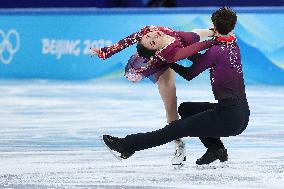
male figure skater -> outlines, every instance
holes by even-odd
[[[161,129],[152,132],[132,134],[122,138],[115,137],[107,135],[103,135],[102,140],[108,146],[110,150],[120,153],[120,157],[126,159],[138,151],[161,145],[176,139],[189,136],[192,137],[199,137],[202,142],[207,149],[206,153],[202,157],[195,162],[199,165],[208,164],[218,159],[223,162],[228,160],[228,153],[219,137],[235,136],[243,132],[246,128],[249,118],[249,108],[246,97],[245,88],[242,70],[240,51],[234,36],[230,32],[234,29],[237,19],[236,13],[227,7],[223,7],[214,12],[211,18],[217,35],[214,39],[221,44],[215,44],[208,49],[205,54],[192,57],[193,65],[187,68],[176,64],[171,64],[170,67],[184,78],[189,81],[210,67],[210,74],[212,89],[217,103],[199,102],[185,102],[180,105],[178,111],[182,119],[173,122]],[[177,51],[173,54],[179,54],[179,57],[186,57],[186,51],[181,52],[184,56],[180,55],[181,51]]]

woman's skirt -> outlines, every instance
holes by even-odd
[[[141,57],[137,54],[139,53],[135,53],[135,54],[131,56],[125,68],[125,73],[124,75],[129,81],[134,82],[138,82],[145,78],[146,77],[150,79],[153,83],[156,83],[161,75],[163,74],[163,72],[169,68],[169,65],[167,64],[161,64],[149,65],[148,63],[148,59]]]

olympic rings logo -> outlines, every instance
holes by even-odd
[[[3,30],[0,29],[0,41],[3,40],[0,43],[0,61],[5,64],[9,64],[11,62],[14,55],[18,50],[20,45],[20,40],[19,33],[14,29],[9,30],[6,36]]]

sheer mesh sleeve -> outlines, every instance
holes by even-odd
[[[136,43],[141,40],[142,36],[149,32],[151,28],[149,27],[151,26],[145,26],[145,27],[141,29],[141,30],[130,35],[120,40],[112,46],[108,47],[101,48],[101,52],[104,53],[104,57],[101,58],[106,59],[117,53],[130,46]]]
[[[200,39],[199,35],[193,32],[187,32],[181,31],[177,31],[177,33],[183,40],[185,44],[184,46],[187,46],[200,41]]]
[[[167,58],[167,62],[173,63],[180,60],[185,59],[192,56],[197,53],[206,49],[207,49],[213,45],[219,43],[214,40],[206,40],[208,41],[198,42],[193,44],[189,46],[182,48],[176,48]]]

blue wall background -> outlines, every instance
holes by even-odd
[[[52,10],[34,9],[0,10],[0,78],[7,79],[28,78],[74,80],[96,79],[102,77],[123,78],[124,66],[129,58],[135,51],[135,46],[131,47],[105,61],[95,58],[90,58],[88,54],[90,47],[100,47],[107,46],[147,25],[169,26],[176,30],[190,31],[196,28],[206,28],[211,27],[210,14],[217,8],[179,8],[175,9],[58,9]],[[284,37],[283,33],[284,27],[284,8],[235,8],[238,15],[238,22],[235,31],[241,49],[246,82],[250,84],[258,83],[267,84],[284,85]],[[182,64],[189,64],[188,60]]]

